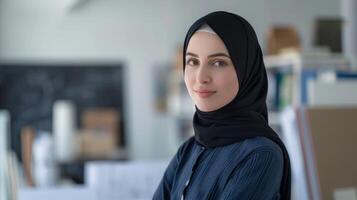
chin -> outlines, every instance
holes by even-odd
[[[200,106],[196,104],[198,109],[201,111],[205,112],[209,112],[219,109],[211,106],[204,105],[206,106]]]

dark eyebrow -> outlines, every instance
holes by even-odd
[[[231,57],[224,53],[215,53],[217,54],[212,54],[208,56],[208,58],[222,56],[229,58]]]
[[[198,57],[198,55],[193,53],[188,52],[187,51],[186,56],[189,55],[194,57]]]
[[[222,56],[229,58],[231,57],[224,53],[214,53],[216,54],[212,54],[206,57],[208,58]],[[195,57],[200,57],[198,55],[190,52],[188,52],[187,51],[186,56],[189,55]]]

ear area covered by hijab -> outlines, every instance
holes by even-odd
[[[255,32],[251,25],[241,16],[231,13],[223,11],[218,11],[209,14],[197,20],[189,29],[185,38],[183,52],[185,56],[187,48],[191,36],[203,26],[208,26],[221,38],[229,53],[236,71],[240,88],[238,94],[231,102],[215,111],[203,112],[196,107],[196,111],[193,118],[193,124],[195,135],[195,140],[202,145],[208,148],[212,148],[240,142],[246,139],[260,136],[269,138],[279,145],[282,150],[284,157],[284,169],[282,182],[280,192],[282,199],[290,199],[291,193],[291,170],[289,156],[287,151],[282,141],[272,128],[268,124],[268,116],[267,112],[266,99],[268,87],[267,76],[263,60],[262,52]],[[184,55],[183,57],[183,63],[186,63]]]

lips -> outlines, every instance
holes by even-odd
[[[202,89],[198,89],[200,90],[195,90],[193,91],[199,95],[197,96],[200,96],[202,98],[206,98],[211,96],[217,92],[215,91],[206,90]]]

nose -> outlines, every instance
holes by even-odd
[[[200,66],[197,74],[197,81],[202,84],[206,84],[211,82],[212,80],[211,74],[210,73],[208,69],[204,66]]]

